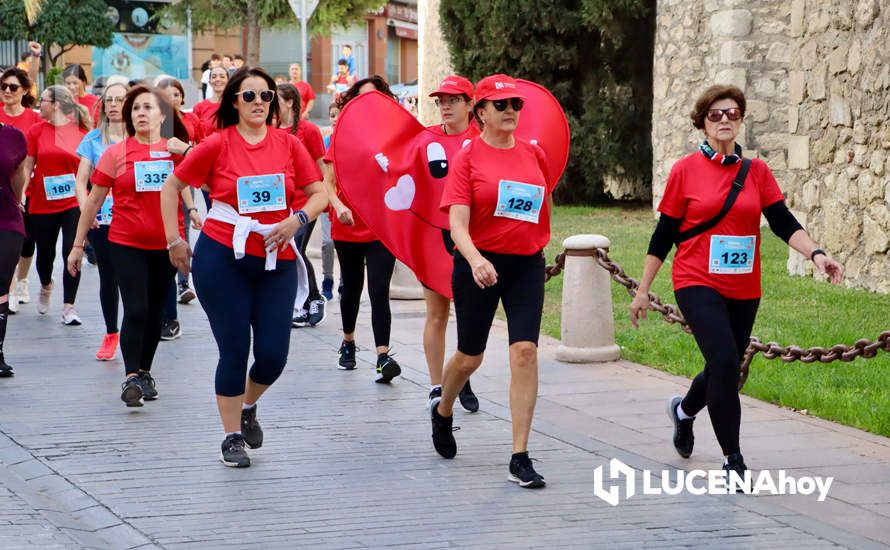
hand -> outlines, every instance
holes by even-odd
[[[181,273],[188,275],[190,268],[190,260],[192,255],[192,251],[186,242],[184,242],[176,246],[175,246],[168,251],[171,264]]]
[[[641,318],[644,319],[648,319],[647,314],[650,303],[648,292],[642,292],[638,289],[636,294],[630,305],[630,311],[631,323],[635,328],[639,328],[638,320]]]
[[[184,154],[189,145],[188,143],[183,141],[176,137],[168,138],[167,145],[167,150],[171,153],[180,155]]]
[[[70,252],[67,259],[67,270],[72,277],[77,277],[78,272],[80,272],[84,255],[84,251],[82,247],[73,247]]]
[[[95,218],[94,217],[91,223],[90,229],[96,229],[100,227],[100,225],[97,219]]]
[[[334,208],[337,215],[338,220],[344,225],[349,226],[354,225],[354,218],[352,213],[350,209],[341,202],[340,201],[339,205],[335,205]]]
[[[492,286],[497,283],[498,275],[493,265],[487,259],[480,255],[479,258],[470,263],[474,280],[480,288],[484,288]]]
[[[831,284],[839,284],[843,278],[844,270],[843,266],[834,259],[822,254],[817,254],[813,260],[820,273],[827,275]]]
[[[290,217],[278,223],[275,227],[267,236],[265,240],[266,251],[271,252],[276,249],[280,251],[285,249],[289,244],[297,231],[301,225],[295,215]]]
[[[29,42],[28,46],[33,56],[38,56],[38,57],[42,55],[42,46],[37,42],[32,41],[30,42]]]
[[[198,230],[202,229],[203,223],[198,212],[195,210],[191,210],[189,213],[189,218],[191,222],[193,229]]]

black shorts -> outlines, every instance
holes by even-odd
[[[441,232],[442,232],[443,244],[448,254],[452,256],[456,253],[456,247],[454,242],[451,236],[450,230],[442,229]],[[428,286],[420,280],[421,285],[428,290],[434,290]]]
[[[538,344],[544,299],[545,259],[541,252],[527,256],[495,253],[480,251],[493,265],[498,275],[498,282],[493,286],[482,289],[475,283],[470,266],[463,256],[455,249],[452,280],[458,335],[458,350],[467,355],[475,356],[484,352],[491,326],[499,301],[503,303],[507,319],[510,344],[523,341]]]

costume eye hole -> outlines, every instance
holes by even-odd
[[[442,145],[437,142],[432,142],[427,145],[426,149],[428,165],[430,173],[433,177],[438,179],[443,178],[448,175],[448,164],[446,154]]]

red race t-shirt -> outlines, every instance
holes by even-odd
[[[322,179],[317,165],[309,156],[304,147],[295,137],[267,126],[267,136],[257,144],[251,145],[241,135],[235,126],[230,126],[205,139],[200,145],[193,148],[174,172],[177,178],[194,187],[199,187],[205,183],[209,186],[211,200],[225,202],[239,212],[238,179],[246,177],[284,175],[286,207],[281,210],[241,213],[264,224],[275,224],[289,217],[302,187]],[[228,247],[232,247],[233,226],[220,221],[207,218],[202,231],[208,237]],[[256,233],[250,233],[245,248],[246,254],[266,258],[264,238]],[[293,248],[288,247],[278,253],[278,259],[289,260],[296,258]]]
[[[298,124],[297,131],[295,135],[299,141],[303,144],[310,156],[316,162],[324,157],[325,153],[324,143],[319,128],[309,121],[301,120]],[[308,200],[305,194],[299,192],[292,207],[296,210],[302,209]],[[277,129],[290,135],[291,129],[286,127],[282,127]]]
[[[475,246],[480,250],[502,254],[531,255],[540,251],[549,243],[551,214],[548,199],[554,185],[546,179],[547,167],[545,154],[541,148],[516,137],[514,147],[507,149],[494,148],[479,138],[475,138],[457,153],[442,196],[441,208],[446,210],[453,205],[465,205],[470,207],[469,232]]]
[[[195,104],[191,112],[200,120],[202,133],[205,138],[218,131],[217,127],[216,114],[219,108],[219,102],[215,102],[205,99]]]
[[[29,214],[49,214],[61,212],[78,206],[74,191],[74,180],[80,160],[76,150],[86,132],[73,122],[60,126],[54,126],[48,122],[42,121],[30,128],[27,134],[28,156],[35,158],[35,169],[28,185],[29,207]],[[48,200],[47,189],[50,194]]]
[[[203,140],[204,136],[203,126],[199,118],[194,113],[188,112],[190,113],[181,113],[181,117],[184,125],[189,136],[190,141],[194,144],[200,143]]]
[[[305,112],[309,101],[315,99],[315,94],[311,86],[308,82],[301,80],[297,81],[292,81],[292,83],[297,89],[300,95],[301,101],[301,115]]]
[[[166,178],[164,162],[171,162],[176,166],[183,158],[166,151],[167,139],[162,139],[150,145],[141,143],[133,136],[124,141],[111,145],[100,158],[91,180],[96,185],[111,188],[114,197],[113,214],[108,236],[109,241],[122,245],[148,250],[163,250],[167,246],[161,213],[160,196],[160,187]],[[184,234],[184,215],[179,207],[180,236]],[[141,190],[137,189],[136,172],[142,176]]]
[[[17,116],[11,116],[5,113],[2,107],[0,107],[0,123],[6,124],[14,127],[21,131],[26,137],[30,128],[42,120],[38,113],[31,109],[25,108],[23,112]]]
[[[349,227],[341,223],[334,208],[329,208],[328,213],[331,225],[331,238],[336,241],[357,242],[372,242],[378,240],[376,235],[360,218],[338,186],[337,191],[337,196],[352,212],[354,224]],[[335,163],[333,151],[333,147],[329,147],[325,153],[324,157],[324,161],[329,164]]]
[[[704,286],[712,288],[725,297],[733,299],[753,299],[761,297],[760,258],[760,223],[762,209],[785,198],[767,165],[759,159],[753,159],[743,190],[725,217],[712,229],[680,244],[675,256],[672,273],[675,290],[692,286]],[[658,210],[668,216],[682,219],[681,232],[706,222],[718,214],[722,207],[741,164],[723,165],[708,159],[698,151],[681,159],[673,165]],[[732,253],[730,249],[724,248],[726,239],[711,236],[753,237],[753,252],[753,262],[748,273],[711,273],[713,261],[720,262],[721,250]]]

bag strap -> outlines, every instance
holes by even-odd
[[[728,194],[721,210],[717,215],[709,220],[680,233],[675,241],[677,245],[685,241],[702,234],[708,231],[717,225],[727,214],[735,202],[738,196],[743,189],[751,164],[751,159],[745,158],[742,162],[741,166],[733,181],[732,186]]]

